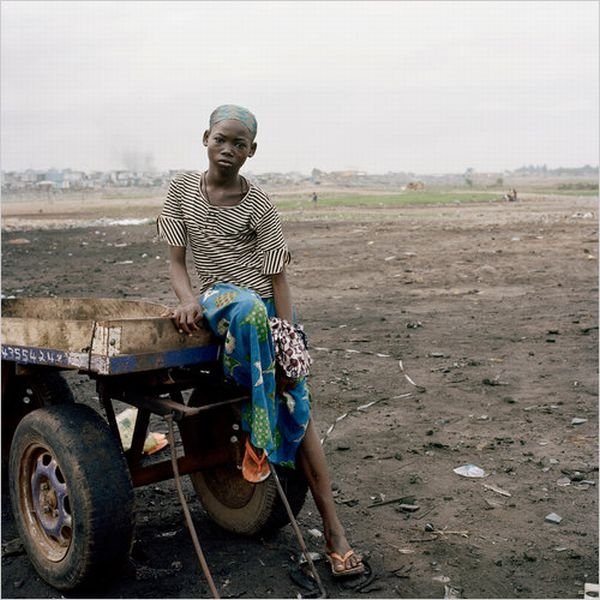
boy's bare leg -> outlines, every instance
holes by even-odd
[[[338,518],[332,493],[330,478],[324,452],[316,430],[311,419],[308,425],[303,441],[298,450],[297,461],[305,476],[318,509],[322,518],[327,550],[336,552],[342,556],[350,549],[343,526]],[[353,555],[348,561],[348,567],[353,567],[361,563],[359,555]]]

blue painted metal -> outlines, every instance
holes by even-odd
[[[211,346],[204,346],[154,353],[116,356],[108,358],[108,365],[107,374],[124,374],[132,372],[147,371],[165,368],[211,362],[217,360],[219,352],[219,348],[216,344]]]
[[[72,353],[50,348],[42,348],[3,344],[1,348],[1,359],[21,364],[31,364],[44,365],[68,369],[77,369],[105,375],[122,374],[204,363],[217,361],[219,354],[219,346],[215,344],[153,353],[144,353],[125,355],[119,355],[110,357],[85,353]]]
[[[9,345],[3,344],[1,350],[2,360],[12,361],[21,364],[36,364],[63,367],[72,367],[69,353],[57,349],[47,348],[28,347],[15,345]]]

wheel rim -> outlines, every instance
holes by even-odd
[[[73,534],[73,521],[67,483],[59,464],[50,449],[36,444],[28,447],[22,455],[19,479],[20,495],[19,501],[21,512],[25,520],[28,535],[47,559],[54,562],[62,560],[70,550]]]

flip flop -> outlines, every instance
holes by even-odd
[[[168,445],[168,441],[165,435],[161,433],[149,433],[145,441],[143,449],[143,454],[151,455],[163,449]]]
[[[353,567],[348,567],[348,562],[351,557],[356,555],[353,549],[349,549],[343,556],[336,552],[333,551],[325,553],[330,563],[332,575],[335,577],[349,577],[364,574],[365,568],[361,558],[359,563]]]
[[[242,463],[242,474],[244,479],[252,483],[259,483],[267,479],[271,473],[270,466],[268,461],[266,452],[263,451],[262,455],[259,457],[254,448],[247,438],[246,440],[244,457]]]

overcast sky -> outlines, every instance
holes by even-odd
[[[375,173],[394,171],[433,173],[513,169],[526,164],[546,164],[550,167],[598,164],[599,100],[599,5],[597,1],[293,2],[133,2],[29,2],[1,1],[1,169],[49,168],[106,169],[152,165],[158,169],[197,169],[207,166],[201,138],[212,109],[223,102],[247,105],[259,119],[258,150],[245,169],[252,172],[360,169]]]

